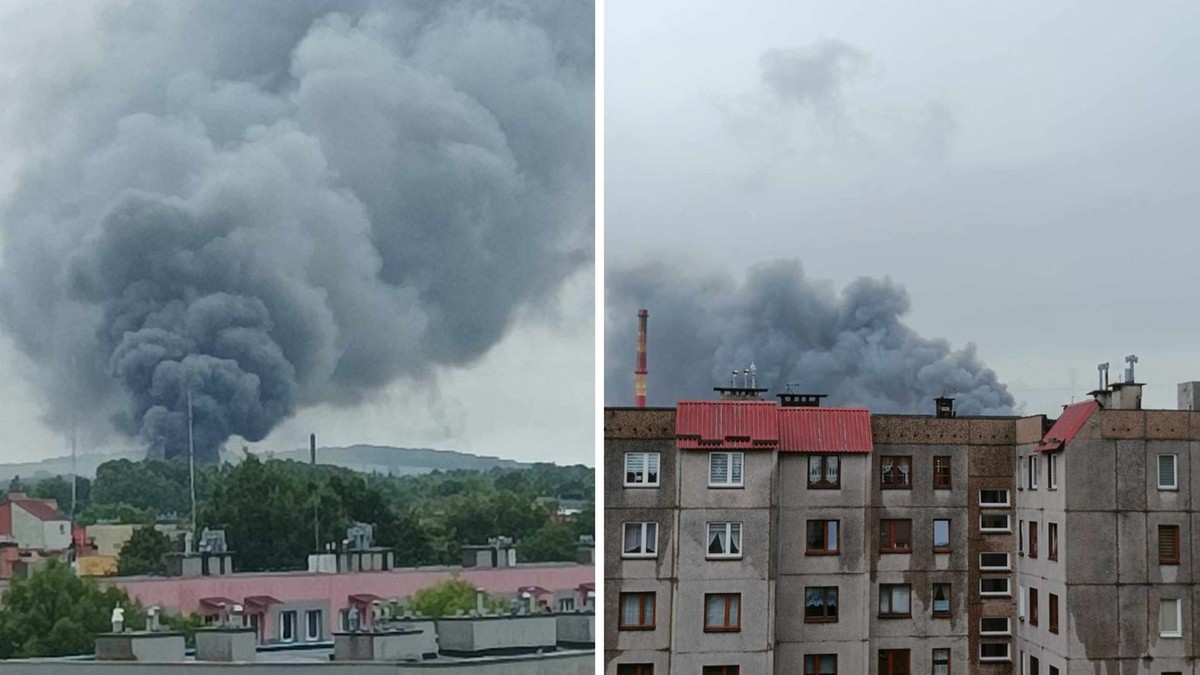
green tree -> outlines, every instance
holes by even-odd
[[[195,647],[195,633],[206,626],[205,618],[194,612],[186,616],[182,615],[177,615],[165,614],[160,617],[162,624],[173,631],[183,633],[187,647]]]
[[[151,526],[142,526],[134,530],[130,539],[122,546],[118,560],[118,575],[126,576],[135,575],[156,575],[165,576],[167,572],[167,554],[173,551],[175,547],[171,539]]]
[[[77,577],[68,566],[56,560],[51,560],[23,579],[13,580],[0,599],[0,658],[57,656],[92,653],[95,635],[111,630],[111,614],[113,607],[119,604],[125,609],[125,626],[139,627],[145,622],[141,606],[131,602],[125,592],[115,587],[100,588],[93,580]]]
[[[529,536],[520,541],[517,547],[518,557],[521,562],[563,562],[576,560],[578,540],[573,524],[548,522],[539,529]]]
[[[457,577],[442,582],[434,586],[418,590],[414,595],[411,602],[412,610],[428,617],[454,616],[460,610],[465,612],[475,608],[476,587],[468,581]]]

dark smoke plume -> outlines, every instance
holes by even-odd
[[[632,401],[637,308],[649,308],[649,405],[670,406],[680,399],[712,399],[712,387],[729,385],[731,371],[756,363],[759,385],[781,393],[787,384],[800,384],[798,392],[830,394],[829,404],[865,406],[877,412],[931,413],[934,406],[931,399],[944,393],[956,397],[956,409],[965,414],[1012,414],[1015,401],[1003,383],[977,358],[973,344],[955,352],[945,340],[922,338],[900,320],[911,304],[905,290],[889,280],[859,278],[837,294],[829,285],[807,280],[798,261],[782,259],[753,266],[744,284],[738,285],[728,275],[687,271],[659,264],[607,268],[605,397],[608,405],[630,405]]]
[[[0,317],[20,348],[37,364],[51,424],[114,422],[120,431],[143,440],[152,454],[174,456],[187,452],[187,400],[192,399],[198,457],[211,462],[231,434],[258,441],[301,406],[321,403],[352,404],[393,381],[428,377],[436,366],[469,366],[506,335],[518,309],[548,301],[570,275],[592,263],[593,123],[593,10],[590,3],[527,0],[414,2],[196,0],[166,3],[155,1],[72,3],[74,13],[36,6],[6,17],[10,36],[48,26],[45,40],[26,40],[24,54],[0,54],[5,100],[0,141],[17,163],[15,187],[4,201]]]

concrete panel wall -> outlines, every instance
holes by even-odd
[[[726,508],[722,509],[687,509],[679,511],[678,560],[676,567],[676,576],[680,579],[768,579],[771,553],[771,514],[768,508]],[[708,548],[707,536],[709,523],[741,523],[742,555],[741,559],[710,559],[706,557]]]
[[[764,580],[729,579],[725,580],[695,580],[687,581],[680,579],[678,586],[678,593],[676,598],[673,649],[677,659],[676,667],[681,667],[678,660],[683,654],[700,652],[730,655],[745,652],[765,652],[770,645],[771,586]],[[704,632],[705,610],[705,595],[714,593],[741,593],[741,629],[736,632]]]
[[[665,650],[670,649],[673,620],[674,582],[667,580],[625,580],[616,579],[605,582],[605,615],[604,645],[606,649],[646,651]],[[653,630],[618,630],[619,614],[619,594],[626,592],[655,592],[655,624]]]
[[[734,508],[769,507],[772,503],[776,465],[776,452],[767,450],[748,450],[743,453],[743,487],[709,487],[709,452],[698,450],[679,450],[678,457],[680,484],[680,508]]]

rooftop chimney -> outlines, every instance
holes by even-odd
[[[648,313],[647,309],[639,309],[637,316],[639,323],[637,357],[635,371],[635,406],[641,408],[646,406],[647,384],[647,333]]]
[[[1200,382],[1196,381],[1179,383],[1177,387],[1178,397],[1178,410],[1200,411]]]
[[[790,384],[786,386],[786,391],[776,395],[780,400],[780,407],[820,407],[822,399],[829,396],[825,394],[793,393],[792,388],[799,385]]]
[[[935,416],[938,418],[953,418],[957,415],[954,411],[954,398],[950,397],[942,396],[934,399],[936,406]]]

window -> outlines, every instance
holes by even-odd
[[[1159,620],[1160,636],[1165,637],[1182,637],[1181,624],[1182,626],[1181,607],[1181,601],[1178,599],[1170,599],[1164,598],[1160,600],[1159,615]]]
[[[1028,460],[1029,475],[1028,482],[1028,487],[1032,490],[1036,490],[1038,487],[1039,469],[1039,459],[1037,455],[1031,455]]]
[[[1055,490],[1058,488],[1058,471],[1057,467],[1058,461],[1058,454],[1051,454],[1047,456],[1048,480],[1048,489]]]
[[[308,610],[306,613],[306,641],[320,641],[322,632],[321,610]]]
[[[294,611],[284,611],[279,614],[280,629],[279,632],[279,638],[281,642],[293,642],[296,638],[296,631],[297,613]]]
[[[1005,575],[1000,577],[980,577],[980,594],[983,596],[1011,596],[1010,583],[1010,578]]]
[[[1060,675],[1059,669],[1054,666],[1049,666],[1048,671],[1049,675]],[[1164,673],[1164,675],[1181,675],[1181,673]]]
[[[982,533],[997,532],[1002,532],[1007,533],[1011,532],[1010,518],[1010,514],[1006,513],[980,513],[980,529]]]
[[[624,526],[624,539],[622,557],[627,558],[654,558],[657,554],[657,523],[651,522],[626,522]]]
[[[1029,521],[1029,543],[1028,554],[1030,558],[1036,559],[1038,556],[1038,534],[1037,521]]]
[[[1178,488],[1177,465],[1177,455],[1173,454],[1160,454],[1158,457],[1158,489],[1163,490],[1175,490]]]
[[[1038,592],[1036,588],[1029,588],[1029,595],[1028,603],[1029,609],[1029,621],[1030,625],[1035,627],[1039,625],[1039,609]]]
[[[1010,644],[1007,642],[981,642],[979,646],[979,657],[980,661],[1010,661]]]
[[[625,487],[657,487],[659,483],[659,469],[660,453],[654,452],[626,452],[625,457]]]
[[[341,631],[345,632],[349,632],[351,629],[349,617],[349,609],[343,609],[339,611],[339,623]]]
[[[1058,561],[1058,529],[1056,523],[1048,523],[1048,542],[1049,546],[1048,559],[1054,561]]]
[[[1027,615],[1026,609],[1027,587],[1023,585],[1019,585],[1017,615],[1020,620],[1025,620]]]
[[[735,632],[740,631],[740,594],[705,594],[705,611],[704,632]]]
[[[805,612],[804,619],[806,623],[829,623],[838,621],[838,587],[805,587]]]
[[[1180,561],[1180,530],[1178,525],[1158,525],[1158,556],[1160,565],[1178,565]]]
[[[951,489],[951,457],[947,456],[934,456],[933,486],[935,490],[946,490]]]
[[[1020,456],[1017,458],[1017,466],[1016,477],[1017,487],[1019,490],[1024,488],[1023,482],[1024,478],[1025,458]]]
[[[1018,522],[1017,534],[1018,532],[1018,555],[1024,556],[1024,532],[1023,534],[1024,521],[1020,520]]]
[[[654,675],[653,664],[619,664],[617,670],[617,675]]]
[[[620,614],[618,626],[619,630],[650,630],[655,628],[655,592],[637,592],[635,593],[623,593],[619,594]]]
[[[879,599],[879,616],[884,618],[893,617],[911,617],[911,586],[907,584],[881,584]]]
[[[881,489],[911,489],[911,456],[881,456]]]
[[[813,489],[838,489],[840,485],[840,458],[836,455],[813,455],[808,458],[809,465],[808,488]]]
[[[727,665],[725,666],[704,666],[702,669],[702,675],[739,675],[739,666],[735,665]]]
[[[1057,594],[1048,594],[1049,626],[1049,631],[1056,635],[1059,631],[1059,599]]]
[[[839,521],[833,520],[808,520],[807,525],[807,536],[806,555],[830,555],[839,553],[838,536]]]
[[[881,519],[880,551],[884,553],[910,553],[912,549],[911,543],[911,520],[903,519]]]
[[[707,558],[742,558],[741,533],[741,523],[708,523],[708,541]]]
[[[821,654],[819,655],[805,655],[804,660],[804,675],[837,675],[837,655],[829,654]]]
[[[950,536],[950,520],[936,519],[933,522],[933,549],[935,553],[946,553],[951,551]]]
[[[910,650],[904,649],[893,649],[891,650],[879,650],[878,655],[878,669],[877,671],[879,675],[910,675]]]
[[[743,463],[744,455],[740,452],[710,452],[709,457],[709,487],[743,487]]]
[[[981,617],[980,622],[980,636],[986,636],[1011,635],[1011,625],[1010,618],[1006,616],[1000,616],[998,617]]]
[[[934,648],[932,652],[933,675],[950,675],[950,649],[946,648]]]
[[[560,598],[558,601],[558,612],[563,613],[574,612],[576,607],[574,598]]]
[[[980,560],[979,564],[980,570],[989,571],[997,571],[1001,570],[1006,571],[1011,569],[1010,557],[1008,553],[1004,552],[984,552],[980,554]]]
[[[1009,497],[1009,491],[1006,489],[980,489],[979,504],[982,507],[1006,507],[1010,506]]]
[[[950,603],[951,587],[950,583],[934,583],[932,587],[932,615],[936,618],[942,618],[951,616],[951,607]]]
[[[1038,659],[1030,654],[1029,659],[1029,675],[1040,675],[1040,663]]]

